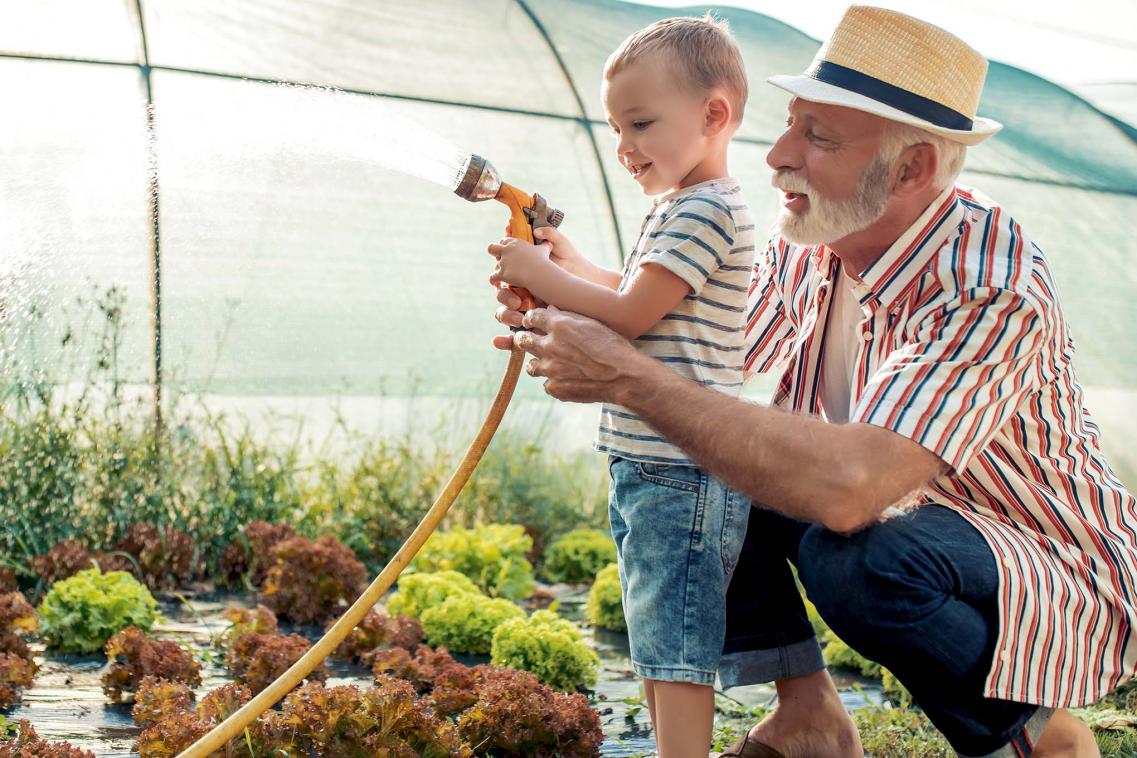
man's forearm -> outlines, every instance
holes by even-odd
[[[799,519],[823,524],[838,531],[851,531],[876,520],[884,509],[898,501],[929,478],[924,451],[891,451],[892,445],[916,445],[889,431],[860,424],[840,425],[739,400],[691,382],[653,360],[635,361],[635,376],[619,400],[704,468],[759,503]],[[902,459],[894,461],[894,470],[887,470],[894,453]],[[903,458],[912,452],[915,456],[911,465]]]

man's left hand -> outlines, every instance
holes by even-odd
[[[551,307],[534,309],[525,314],[521,324],[530,331],[513,334],[514,344],[534,356],[527,365],[527,374],[545,378],[544,390],[558,400],[583,403],[608,401],[618,403],[635,381],[636,372],[648,367],[642,365],[645,358],[627,340],[595,320]]]

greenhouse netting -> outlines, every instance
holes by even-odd
[[[390,169],[394,158],[428,163],[458,150],[486,155],[512,184],[540,193],[566,212],[565,230],[583,251],[612,266],[633,241],[647,201],[616,163],[597,87],[605,57],[629,32],[677,10],[599,0],[300,1],[42,0],[0,10],[0,73],[5,99],[0,131],[0,341],[6,382],[79,383],[110,338],[117,380],[146,392],[160,381],[167,399],[186,392],[249,411],[274,406],[314,415],[334,397],[355,421],[393,429],[450,402],[480,403],[493,387],[505,359],[488,345],[496,332],[486,244],[500,234],[506,218],[501,206],[464,204],[441,186]],[[1137,195],[1136,132],[1051,82],[993,61],[980,112],[1007,125],[998,137],[971,151],[964,179],[1006,205],[1050,258],[1078,346],[1078,370],[1115,465],[1132,486],[1137,468]],[[819,43],[770,17],[722,8],[741,44],[753,83],[746,117],[733,146],[732,162],[759,220],[775,218],[764,154],[783,126],[786,95],[762,82],[768,74],[800,72]],[[595,410],[551,406],[535,382],[525,381],[518,394],[530,413],[546,414],[567,444],[587,445]],[[399,403],[416,397],[414,413]]]

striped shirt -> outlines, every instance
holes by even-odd
[[[1000,574],[999,633],[985,688],[986,696],[1056,707],[1077,706],[1097,700],[1137,672],[1137,597],[1137,503],[1112,471],[1101,450],[1099,430],[1087,410],[1072,365],[1074,347],[1044,253],[1003,209],[980,193],[958,185],[942,195],[879,259],[853,279],[864,319],[855,326],[862,339],[853,377],[848,420],[884,427],[912,439],[940,457],[951,469],[920,491],[918,503],[951,506],[979,529],[994,553]],[[759,373],[784,366],[774,405],[826,418],[819,391],[829,296],[841,261],[825,247],[798,247],[775,236],[756,262],[748,319],[747,373]]]
[[[748,286],[755,253],[754,224],[737,181],[729,177],[697,184],[656,199],[642,225],[639,238],[625,264],[620,290],[624,290],[639,267],[647,263],[662,266],[689,285],[689,293],[674,309],[634,341],[635,346],[687,378],[731,395],[738,395],[742,386],[744,330]],[[595,449],[632,460],[694,466],[684,452],[665,440],[638,416],[622,406],[604,404]]]

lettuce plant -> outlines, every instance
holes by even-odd
[[[533,570],[526,556],[532,550],[533,542],[522,526],[513,524],[488,524],[471,529],[456,527],[445,532],[435,532],[425,544],[413,563],[416,569],[425,572],[455,570],[467,576],[483,591],[492,596],[517,600],[529,597],[535,589]]]
[[[539,610],[528,618],[517,618],[503,622],[494,633],[491,648],[492,663],[496,666],[506,666],[531,672],[544,684],[557,690],[570,691],[595,684],[599,665],[598,655],[584,642],[576,626],[549,610]]]
[[[212,755],[227,758],[245,758],[251,756],[324,756],[340,758],[370,758],[377,755],[392,758],[472,758],[473,752],[461,739],[453,723],[439,718],[427,704],[417,699],[409,682],[383,677],[374,688],[363,689],[353,686],[326,687],[317,681],[306,684],[286,697],[279,711],[269,711],[259,717],[246,731]],[[195,709],[177,708],[142,732],[135,747],[142,758],[173,758],[250,699],[249,689],[229,684],[208,694]]]
[[[49,586],[62,579],[66,579],[85,569],[92,567],[91,561],[92,555],[84,545],[75,539],[68,539],[60,542],[53,546],[47,553],[35,556],[31,561],[31,570],[39,576],[43,586]]]
[[[134,747],[142,758],[174,758],[252,698],[248,688],[236,683],[230,683],[208,693],[195,708],[190,708],[184,697],[172,690],[155,691],[155,696],[168,699],[155,705],[155,709],[162,717],[143,728]],[[275,713],[270,711],[251,726],[247,732],[232,739],[217,751],[211,754],[211,758],[247,758],[251,755],[287,755],[287,753],[272,753],[266,738],[266,729],[275,724]]]
[[[28,603],[22,593],[13,591],[0,596],[0,709],[5,709],[19,702],[22,696],[22,689],[30,686],[38,669],[32,653],[23,636],[36,630],[38,622],[34,608]]]
[[[626,622],[622,605],[621,590],[617,564],[613,563],[598,571],[584,606],[584,614],[587,621],[594,626],[615,631],[626,631]]]
[[[22,657],[14,653],[4,652],[0,654],[0,710],[10,707],[20,701],[22,689],[31,685],[37,669],[33,659]]]
[[[616,561],[616,545],[608,534],[598,529],[576,529],[565,534],[555,540],[544,553],[544,562],[542,566],[542,576],[549,581],[579,584],[591,581],[603,567]]]
[[[73,576],[55,583],[44,598],[38,609],[41,622],[41,633],[50,647],[67,652],[94,652],[100,650],[113,635],[130,625],[148,631],[160,617],[156,602],[146,587],[125,571],[104,573],[96,568],[81,571]]]
[[[23,637],[35,631],[39,625],[35,610],[27,601],[22,593],[14,591],[0,595],[0,653],[12,653],[22,658],[31,660],[34,656]]]
[[[311,645],[307,640],[299,635],[262,634],[251,632],[239,637],[229,649],[226,655],[226,666],[236,682],[248,686],[255,694],[264,689],[305,654]],[[308,681],[326,679],[327,669],[322,664],[307,676]]]
[[[193,706],[194,693],[185,683],[173,682],[148,675],[143,678],[137,689],[131,713],[133,721],[143,730],[165,719],[175,716],[178,712],[189,711]]]
[[[476,701],[457,718],[458,732],[466,742],[475,747],[478,756],[540,756],[544,758],[591,758],[598,756],[603,737],[599,717],[582,694],[560,694],[540,683],[536,677],[527,672],[483,666],[474,669],[477,680]]]
[[[199,557],[192,538],[184,532],[170,525],[160,528],[151,524],[133,524],[115,546],[116,550],[131,556],[142,581],[153,591],[176,588],[188,582],[197,568]]]
[[[274,524],[264,521],[255,521],[245,526],[241,535],[227,546],[221,558],[221,570],[222,578],[230,583],[238,583],[243,578],[247,578],[252,585],[258,587],[262,585],[268,570],[273,564],[271,551],[277,544],[298,536],[290,524]]]
[[[391,594],[384,603],[387,612],[393,615],[404,615],[418,618],[426,609],[440,604],[452,595],[459,594],[469,594],[483,596],[478,587],[465,575],[451,569],[428,573],[410,573],[402,575],[398,580],[397,591]]]
[[[309,684],[286,697],[280,717],[280,740],[275,747],[289,755],[339,756],[365,758],[371,756],[420,756],[424,758],[471,758],[474,752],[462,741],[454,724],[438,718],[428,706],[417,699],[414,689],[406,681],[382,676],[374,688],[364,689],[353,686],[325,687],[319,684]]]
[[[367,574],[364,565],[356,559],[354,553],[331,535],[325,535],[314,543],[301,537],[284,540],[272,549],[273,564],[267,572],[261,595],[264,604],[280,616],[298,623],[323,623],[339,614],[344,607],[354,601],[366,586]]]
[[[275,634],[278,630],[278,624],[275,614],[269,609],[263,605],[258,604],[255,609],[251,609],[233,605],[227,607],[223,614],[224,618],[230,622],[230,626],[223,631],[214,641],[215,646],[224,649],[230,648],[235,641],[246,633],[253,632],[264,634]]]
[[[437,680],[451,670],[469,668],[454,661],[445,648],[433,649],[426,645],[419,645],[412,654],[404,648],[397,647],[374,651],[367,657],[376,680],[391,676],[410,682],[417,692],[421,694],[431,692]]]
[[[359,662],[374,651],[391,647],[403,648],[413,651],[423,640],[423,629],[418,619],[407,616],[390,617],[381,611],[372,608],[334,652],[337,657]],[[327,630],[335,623],[329,622]]]
[[[103,690],[114,703],[131,699],[145,677],[153,677],[194,687],[201,685],[201,663],[193,656],[176,643],[168,640],[153,640],[137,627],[129,627],[111,638],[104,649],[109,663],[101,678]]]
[[[50,742],[40,739],[29,721],[23,720],[19,722],[18,734],[10,739],[5,739],[0,734],[0,758],[95,758],[95,754],[89,751],[80,749],[66,742]]]
[[[449,598],[439,605],[427,609],[420,615],[426,640],[433,645],[442,645],[454,652],[472,654],[489,654],[495,630],[506,621],[512,619],[524,619],[525,613],[510,601],[502,598],[490,598],[468,594],[458,594]]]

